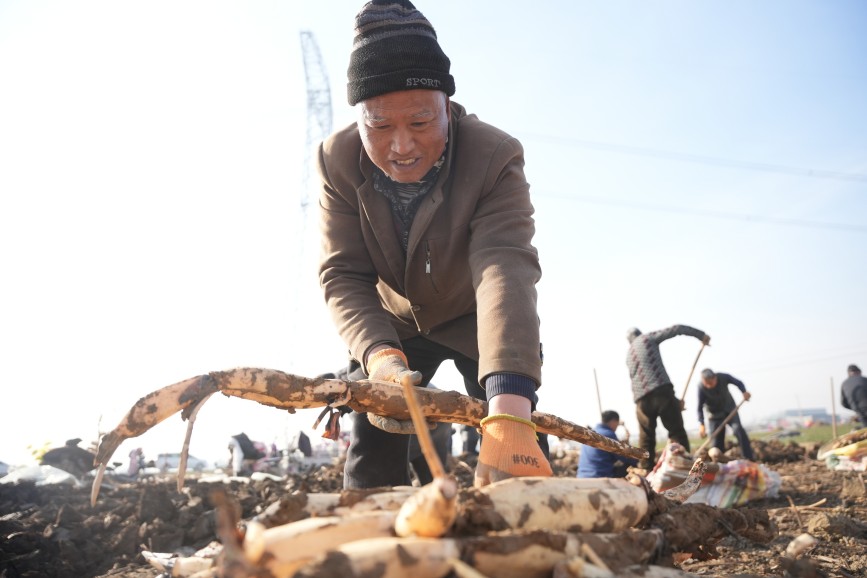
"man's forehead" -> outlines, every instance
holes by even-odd
[[[419,90],[401,91],[375,97],[362,101],[360,105],[362,113],[365,117],[389,115],[428,116],[435,114],[441,110],[447,97],[441,91]]]
[[[362,106],[362,114],[365,119],[372,120],[380,119],[398,116],[413,118],[417,118],[430,117],[435,115],[436,111],[433,107],[427,106],[418,106],[394,107],[370,105],[372,106]]]

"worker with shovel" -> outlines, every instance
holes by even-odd
[[[748,460],[755,461],[749,438],[741,423],[739,416],[736,410],[736,405],[728,386],[733,384],[742,392],[744,401],[748,401],[751,397],[743,382],[729,374],[720,372],[716,374],[712,369],[707,368],[702,370],[700,383],[698,389],[698,418],[700,425],[699,434],[702,439],[708,436],[704,421],[704,409],[708,410],[708,422],[713,436],[712,445],[721,451],[725,450],[724,444],[725,438],[725,421],[736,437],[743,457]]]
[[[710,336],[698,329],[684,325],[675,325],[645,334],[633,327],[627,331],[627,338],[630,343],[626,361],[631,380],[639,428],[639,447],[648,452],[649,458],[639,461],[639,468],[650,470],[655,464],[656,431],[657,419],[661,420],[664,427],[668,430],[669,438],[683,446],[688,453],[690,447],[688,438],[684,427],[682,413],[684,407],[682,400],[677,398],[673,385],[663,364],[659,347],[662,342],[679,335],[690,335],[702,341],[703,346],[709,344]]]

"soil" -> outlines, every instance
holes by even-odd
[[[150,477],[137,481],[111,482],[111,487],[103,486],[96,506],[91,508],[89,485],[76,488],[67,485],[37,486],[32,483],[0,484],[0,578],[106,577],[155,578],[161,574],[142,559],[141,551],[190,553],[215,541],[215,515],[209,497],[212,484],[188,477],[182,494],[177,491],[174,479]],[[840,577],[867,576],[867,496],[864,473],[833,471],[815,459],[817,449],[778,442],[756,443],[757,459],[782,475],[782,487],[778,497],[756,500],[738,508],[747,514],[761,509],[776,525],[777,535],[767,544],[758,543],[733,532],[708,549],[707,560],[677,560],[679,569],[700,576],[815,576]],[[295,490],[310,492],[336,492],[342,489],[342,464],[318,468],[282,481],[221,482],[240,507],[241,519],[251,518],[277,499]],[[790,541],[807,532],[819,542],[796,562],[783,556]],[[464,488],[472,485],[473,455],[450,459],[449,468]],[[552,459],[556,475],[574,476],[576,463],[573,455]]]

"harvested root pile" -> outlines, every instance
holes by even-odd
[[[625,571],[632,565],[672,567],[675,555],[704,559],[713,553],[714,544],[732,532],[765,543],[775,536],[775,528],[766,515],[681,504],[704,471],[700,461],[686,483],[668,496],[654,493],[640,477],[631,479],[520,478],[502,481],[483,488],[464,488],[460,493],[455,524],[441,538],[399,537],[394,529],[395,517],[409,495],[419,495],[421,488],[398,488],[375,491],[347,491],[337,494],[292,494],[248,521],[239,520],[230,501],[219,491],[213,498],[219,506],[222,550],[216,558],[154,561],[154,565],[184,576],[182,566],[199,570],[210,565],[211,575],[313,578],[328,576],[412,576],[418,578],[457,576],[521,577],[586,576]]]
[[[294,474],[281,481],[206,481],[190,476],[182,493],[176,492],[173,481],[161,477],[104,487],[96,507],[89,504],[89,489],[19,483],[0,486],[0,570],[7,578],[34,577],[75,578],[155,578],[161,573],[142,559],[142,550],[167,553],[182,552],[188,555],[215,543],[214,505],[210,497],[214,489],[224,489],[232,502],[240,506],[238,517],[248,521],[279,509],[280,501],[296,504],[282,509],[288,516],[269,523],[275,526],[310,516],[298,504],[311,498],[329,501],[343,500],[342,508],[360,501],[372,491],[341,491],[342,463],[317,467],[302,475]],[[864,490],[862,474],[829,470],[823,462],[782,462],[778,468],[784,480],[779,497],[760,499],[721,515],[718,530],[728,534],[712,545],[718,554],[707,559],[674,557],[675,567],[666,567],[663,559],[654,563],[654,572],[687,572],[707,577],[752,576],[787,578],[810,575],[796,570],[812,562],[813,576],[842,577],[867,575],[867,494]],[[759,543],[737,533],[728,533],[724,526],[736,511],[749,518],[766,512],[779,531],[770,543]],[[450,457],[446,468],[461,481],[461,500],[472,483],[473,455]],[[819,542],[796,561],[785,557],[789,544],[805,532],[810,532]],[[635,560],[636,552],[646,547],[619,542],[616,555]],[[610,556],[602,546],[590,542],[590,548],[606,560]],[[555,476],[568,476],[555,462]],[[620,533],[635,537],[637,528]],[[397,493],[414,489],[394,488]],[[344,511],[322,510],[326,514]],[[618,576],[631,575],[623,570]]]
[[[682,485],[657,495],[645,479],[592,479],[532,477],[514,478],[458,493],[458,481],[447,474],[436,455],[424,417],[432,413],[429,399],[424,412],[411,383],[402,383],[403,395],[390,397],[401,405],[379,409],[391,417],[408,412],[434,480],[421,488],[385,489],[362,496],[295,496],[251,520],[241,521],[233,504],[223,492],[216,491],[212,498],[218,507],[220,546],[207,555],[167,559],[149,554],[152,564],[176,576],[266,576],[276,578],[308,578],[329,576],[443,578],[451,574],[476,578],[485,576],[510,577],[586,576],[610,574],[635,563],[644,566],[658,561],[670,565],[675,552],[697,557],[718,538],[717,511],[709,509],[698,516],[706,523],[688,525],[675,507],[697,491],[707,467],[698,459]],[[199,391],[209,380],[200,379],[161,390],[177,406],[192,387],[198,401],[187,403],[191,420],[212,391]],[[767,519],[750,520],[742,516],[725,524],[727,529],[770,540],[774,529]],[[113,445],[138,426],[135,407],[108,438],[111,442],[99,449],[103,461]],[[346,404],[349,393],[358,391],[357,385],[339,400]],[[94,484],[93,500],[97,497],[99,475]],[[633,556],[621,555],[628,545]],[[661,515],[664,525],[653,523]],[[393,392],[391,385],[381,392]]]
[[[100,441],[91,500],[95,505],[106,464],[121,441],[141,434],[178,411],[189,423],[178,476],[178,490],[182,490],[187,450],[197,412],[212,394],[219,392],[291,411],[297,408],[324,407],[320,420],[329,415],[326,438],[336,436],[337,420],[332,419],[339,405],[397,420],[411,419],[435,481],[421,488],[385,488],[378,492],[325,495],[297,493],[253,518],[241,519],[238,506],[224,491],[213,491],[210,499],[216,507],[219,542],[192,556],[175,557],[146,552],[149,563],[175,576],[262,576],[277,577],[359,576],[431,578],[457,577],[568,577],[626,575],[631,565],[652,566],[656,575],[669,575],[675,556],[698,559],[712,555],[715,543],[730,532],[757,541],[770,541],[776,532],[767,515],[749,515],[682,503],[700,487],[705,464],[699,459],[683,484],[657,495],[644,478],[621,479],[523,478],[504,480],[482,488],[460,490],[457,478],[447,474],[432,448],[425,420],[476,425],[487,412],[485,403],[453,392],[439,392],[370,381],[312,380],[272,370],[243,368],[198,376],[153,392],[136,403],[117,427]],[[643,453],[555,416],[536,412],[531,417],[540,431],[637,458]]]

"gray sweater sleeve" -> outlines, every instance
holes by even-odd
[[[663,329],[655,331],[648,334],[651,339],[657,343],[659,343],[679,335],[685,335],[692,336],[700,340],[704,338],[706,334],[700,330],[686,325],[679,324]]]

